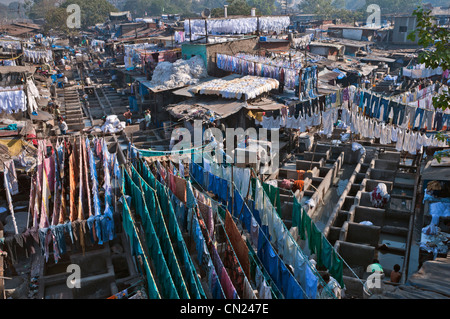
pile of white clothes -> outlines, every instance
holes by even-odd
[[[235,18],[226,18],[210,20],[206,22],[208,34],[243,34],[252,33],[258,30],[261,32],[279,32],[287,28],[290,24],[290,18],[284,16],[282,17],[259,17],[259,23],[257,17]],[[200,35],[205,35],[205,19],[186,19],[184,22],[184,28],[185,34]]]
[[[120,122],[120,121],[116,115],[108,115],[105,122],[101,129],[104,133],[116,133],[122,131],[125,127],[126,126],[125,122]]]
[[[295,48],[300,49],[305,49],[311,42],[314,38],[314,34],[312,33],[311,33],[298,38],[294,38],[292,41],[292,44]]]
[[[47,63],[53,60],[52,51],[50,50],[34,50],[24,49],[23,52],[25,59],[27,62],[40,63],[44,62]]]
[[[26,95],[23,86],[15,86],[11,87],[0,87],[0,111],[10,114],[20,112],[20,111],[24,112],[27,110]]]
[[[203,59],[199,56],[195,56],[187,60],[180,59],[172,63],[166,61],[158,63],[153,73],[151,82],[151,86],[157,89],[165,89],[197,84],[200,79],[207,77],[207,71]]]
[[[259,96],[264,93],[278,88],[279,84],[278,80],[274,79],[254,76],[243,76],[245,77],[229,80],[217,79],[200,84],[192,88],[191,91],[196,94],[218,95],[224,98],[232,98],[248,100]]]

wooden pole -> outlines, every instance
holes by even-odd
[[[189,19],[189,41],[192,42],[192,38],[191,25],[191,19]]]
[[[205,41],[207,45],[208,43],[208,37],[207,24],[207,20],[205,17]]]

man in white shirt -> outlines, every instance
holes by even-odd
[[[60,121],[59,125],[60,129],[62,135],[66,135],[67,129],[68,131],[68,126],[66,122],[65,122],[63,118],[61,118]]]
[[[332,294],[329,292],[331,291],[337,299],[342,299],[343,295],[343,292],[341,287],[337,281],[331,276],[327,273],[325,273],[322,277],[326,285],[321,291],[320,294],[320,298],[323,299],[332,299],[334,298]]]

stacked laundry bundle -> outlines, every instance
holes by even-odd
[[[245,100],[252,99],[262,94],[278,88],[279,82],[275,79],[253,76],[248,75],[243,77],[227,81],[221,79],[217,79],[200,84],[192,88],[191,91],[196,94],[218,95],[224,98],[232,98],[239,99],[243,98]]]
[[[256,17],[234,18],[209,19],[205,25],[205,19],[185,19],[184,24],[184,28],[185,34],[200,35],[204,35],[206,25],[208,34],[245,34],[252,33],[258,30],[261,32],[271,32],[275,31],[278,32],[287,28],[290,24],[290,18],[287,16],[270,16],[266,17]]]
[[[24,112],[27,110],[26,95],[23,86],[16,86],[12,87],[0,87],[0,111],[10,114],[20,112],[20,111]]]
[[[53,60],[53,55],[51,50],[37,50],[23,49],[23,53],[26,61],[28,62],[39,63],[47,63]]]
[[[110,115],[106,117],[106,121],[105,122],[101,128],[102,132],[107,133],[116,133],[121,131],[126,127],[125,122],[120,122],[120,121],[117,116],[118,115]]]
[[[167,62],[159,62],[153,73],[151,84],[155,89],[165,89],[197,84],[200,79],[207,77],[207,71],[203,59],[199,56],[195,56],[188,60],[178,60],[173,63]]]

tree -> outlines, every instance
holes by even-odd
[[[235,0],[228,2],[229,4],[227,10],[227,12],[228,16],[237,15],[250,15],[251,13],[251,8],[249,4],[248,4],[246,0]],[[211,10],[211,16],[214,17],[223,17],[224,15],[224,9],[225,8],[221,7],[219,8],[215,8]],[[259,14],[258,11],[257,14]]]
[[[366,2],[367,5],[371,4],[375,4],[379,6],[381,11],[381,14],[387,13],[391,14],[410,13],[416,8],[419,2],[419,0],[372,0]]]
[[[325,19],[330,19],[335,11],[336,8],[332,5],[332,0],[303,0],[298,6],[300,10],[304,13],[308,13],[317,15],[318,18]]]
[[[420,6],[412,13],[416,18],[416,29],[407,36],[408,40],[415,41],[417,35],[418,39],[417,43],[425,49],[419,53],[418,62],[429,68],[435,68],[440,67],[444,70],[450,69],[450,31],[443,27],[438,26],[430,14],[432,10],[426,10]],[[433,98],[433,105],[436,109],[441,108],[444,110],[450,106],[450,95],[449,91],[445,91],[440,95]],[[439,163],[442,157],[450,157],[450,151],[446,150],[445,151],[437,152],[434,156]],[[445,140],[449,141],[449,136],[445,134],[439,133],[435,136],[440,140]]]
[[[305,0],[297,6],[302,12],[307,13],[315,14],[317,18],[326,20],[333,19],[339,19],[343,22],[352,22],[355,20],[362,20],[366,13],[361,10],[350,10],[346,9],[345,1],[341,0]]]
[[[28,0],[26,1],[25,2],[25,6],[27,14],[30,19],[42,19],[46,17],[47,13],[56,8],[58,4],[58,0]]]
[[[138,17],[142,17],[146,13],[150,16],[155,16],[163,14],[191,13],[193,6],[193,2],[186,0],[127,0],[124,6],[124,10],[132,12],[134,16]],[[200,8],[198,4],[197,7]]]
[[[45,17],[44,32],[44,33],[48,33],[51,29],[60,31],[65,33],[69,33],[69,29],[67,25],[67,19],[68,13],[67,15],[66,9],[58,7],[59,8],[53,8],[48,11]]]
[[[257,14],[266,15],[272,15],[276,10],[275,1],[273,0],[249,0],[248,2],[249,6],[253,8],[253,7],[256,8]]]
[[[417,18],[416,29],[407,36],[408,39],[414,42],[417,35],[418,39],[417,43],[425,49],[419,53],[418,62],[430,68],[435,68],[440,67],[444,70],[450,69],[450,32],[449,30],[434,23],[434,19],[430,14],[432,10],[426,10],[419,6],[412,14]],[[450,104],[450,94],[448,93],[443,94],[438,97],[433,98],[433,105],[437,108],[447,109]]]

